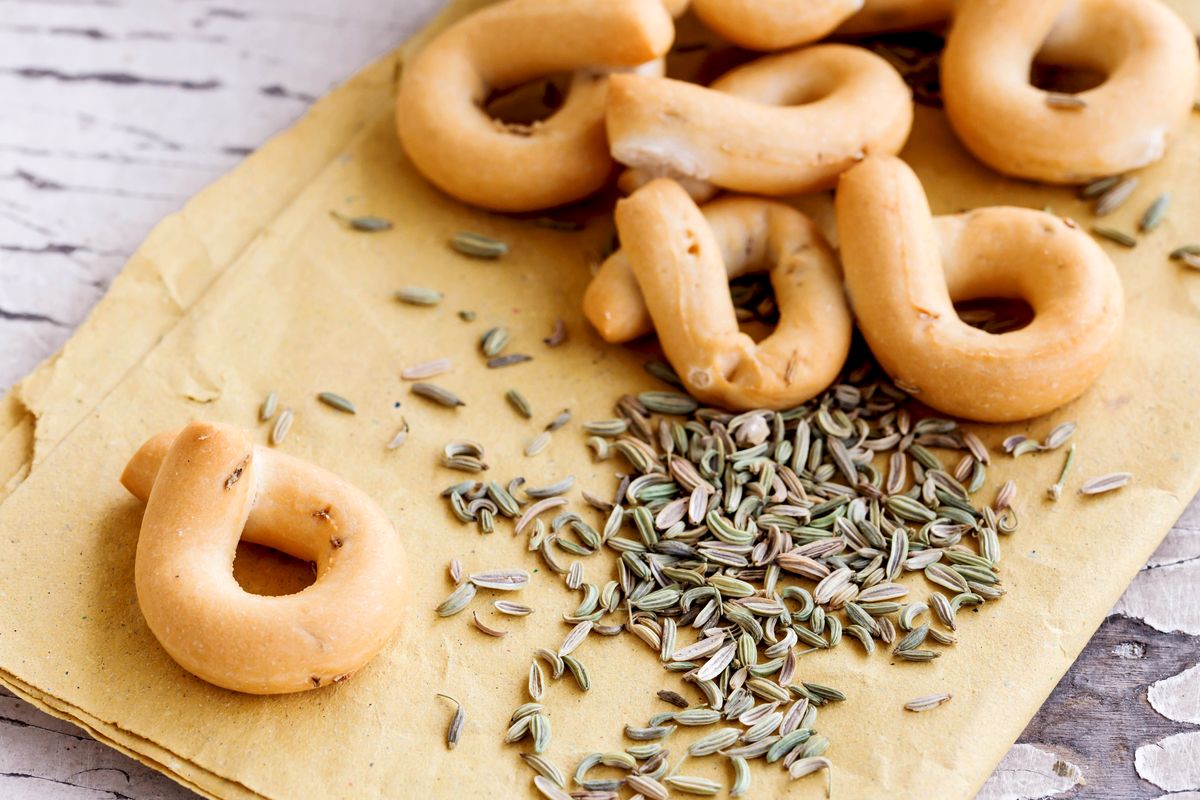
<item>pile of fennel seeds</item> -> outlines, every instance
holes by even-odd
[[[749,791],[749,760],[779,762],[795,778],[822,772],[831,781],[830,743],[816,728],[818,708],[845,699],[838,689],[801,680],[798,661],[804,654],[852,640],[869,653],[883,649],[894,661],[929,662],[956,643],[956,612],[1002,597],[999,538],[1016,530],[1011,482],[989,507],[972,501],[985,484],[989,453],[980,440],[951,419],[912,419],[907,395],[868,362],[812,402],[785,412],[752,411],[738,415],[699,406],[692,398],[671,391],[620,397],[613,419],[585,423],[596,458],[624,461],[624,474],[611,501],[583,495],[603,516],[592,526],[560,496],[522,499],[519,483],[464,481],[444,493],[460,520],[474,522],[480,512],[512,518],[550,570],[563,575],[569,588],[580,593],[580,605],[563,616],[572,629],[561,649],[539,649],[526,678],[531,700],[514,711],[505,740],[533,743],[525,759],[537,774],[537,788],[548,797],[618,798],[623,790],[654,798],[674,793],[712,795],[726,787],[682,770],[684,758],[722,758],[729,762],[734,797]],[[684,685],[653,687],[671,708],[624,730],[637,744],[620,753],[594,753],[581,762],[570,780],[543,755],[553,734],[544,702],[547,680],[570,673],[581,690],[592,684],[579,649],[589,635],[626,635],[638,637]],[[604,547],[616,553],[614,577],[601,586],[582,582],[582,568],[562,561],[592,555]],[[669,737],[681,726],[703,727],[706,735],[672,757]],[[920,571],[929,583],[923,593],[897,581],[902,574]],[[594,768],[615,768],[617,777],[596,777]],[[680,692],[689,690],[702,700],[689,704]]]

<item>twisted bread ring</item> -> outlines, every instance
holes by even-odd
[[[732,198],[715,202],[709,214],[716,224],[712,226],[683,189],[671,180],[657,179],[617,204],[616,217],[625,255],[637,285],[632,285],[616,260],[610,263],[608,276],[598,280],[610,288],[589,292],[597,310],[606,305],[623,307],[627,317],[622,336],[643,328],[647,311],[664,352],[690,392],[700,400],[732,409],[790,408],[815,396],[835,379],[848,354],[852,326],[835,258],[813,224],[799,212],[780,204],[749,198]],[[780,313],[778,328],[759,344],[739,330],[728,287],[729,276],[764,268],[768,263]],[[641,311],[638,288],[646,311]]]
[[[947,117],[963,143],[977,158],[1002,173],[1049,183],[1074,184],[1144,166],[1160,159],[1191,111],[1198,74],[1196,42],[1185,23],[1163,4],[1154,0],[964,0],[959,4],[943,57],[942,82]],[[1046,92],[1029,84],[1029,68],[1039,52],[1048,63],[1090,69],[1107,75],[1102,84],[1073,96],[1085,105],[1067,108],[1049,105]]]
[[[120,480],[131,493],[147,503],[137,547],[135,577],[138,601],[149,628],[171,657],[185,669],[208,682],[236,691],[267,694],[303,691],[345,679],[372,658],[390,638],[404,611],[405,560],[399,538],[389,519],[365,494],[325,470],[275,451],[253,445],[246,433],[229,426],[198,422],[148,440],[131,459]],[[231,563],[240,537],[316,563],[317,581],[297,594],[276,597],[247,594],[234,579]]]
[[[634,68],[663,56],[672,44],[674,27],[662,0],[506,0],[469,15],[439,34],[404,68],[396,109],[396,125],[403,146],[417,169],[441,190],[467,203],[499,211],[519,212],[547,208],[581,199],[595,192],[608,180],[613,166],[606,144],[603,122],[608,68]],[[511,87],[540,76],[564,71],[576,71],[563,106],[550,118],[529,126],[507,126],[490,118],[480,107],[492,87]]]
[[[910,90],[888,62],[864,49],[844,45],[822,45],[763,58],[733,70],[706,88],[676,80],[633,75],[615,75],[610,79],[607,126],[612,156],[645,175],[708,182],[734,191],[775,196],[809,192],[831,187],[838,175],[868,153],[897,153],[907,139],[913,116]]]
[[[882,367],[897,381],[913,387],[920,401],[942,412],[977,421],[1006,422],[1041,415],[1080,396],[1096,379],[1116,349],[1124,305],[1122,288],[1114,266],[1092,238],[1060,218],[1025,208],[991,207],[939,218],[932,217],[922,186],[912,170],[896,157],[871,157],[845,174],[839,183],[836,210],[846,282],[860,330]],[[953,302],[982,298],[1022,298],[1031,306],[1035,317],[1026,328],[994,335],[969,326],[958,317]]]

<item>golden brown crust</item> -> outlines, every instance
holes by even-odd
[[[1183,20],[1157,0],[964,0],[959,5],[943,57],[941,76],[947,116],[963,144],[980,160],[1004,174],[1058,184],[1074,184],[1144,166],[1160,159],[1190,114],[1196,88],[1198,71],[1196,42]],[[1054,64],[1091,69],[1107,76],[1102,84],[1074,96],[1087,105],[1069,110],[1048,105],[1046,92],[1029,84],[1029,67],[1035,56]]]
[[[443,191],[467,203],[499,211],[528,211],[556,206],[586,197],[605,185],[614,167],[608,154],[603,122],[608,69],[636,68],[665,54],[674,38],[673,23],[661,0],[506,0],[469,15],[435,37],[404,69],[396,109],[396,123],[401,142],[416,168]],[[516,129],[495,122],[480,107],[491,89],[508,87],[558,72],[576,72],[563,106],[546,120]]]
[[[900,383],[913,387],[920,401],[940,411],[968,419],[990,422],[1016,421],[1046,413],[1078,397],[1096,380],[1116,348],[1123,315],[1123,290],[1113,264],[1091,237],[1059,218],[1031,209],[995,207],[934,219],[917,176],[898,158],[875,156],[846,173],[839,184],[836,207],[846,282],[860,331],[883,368]],[[1022,329],[997,335],[973,328],[958,318],[953,302],[984,298],[1021,298],[1035,312],[1033,321]]]
[[[665,354],[689,390],[697,399],[732,409],[788,408],[802,403],[828,387],[843,365],[850,345],[851,322],[834,256],[812,222],[789,206],[753,198],[728,198],[714,202],[717,225],[712,227],[684,190],[672,181],[659,178],[618,203],[616,217],[625,255]],[[729,275],[769,266],[780,314],[779,326],[759,344],[739,330],[728,290]],[[640,307],[625,276],[616,275],[615,290],[607,299],[634,310]]]
[[[121,478],[128,491],[147,503],[137,547],[135,578],[139,604],[149,627],[164,648],[184,669],[218,686],[248,693],[267,694],[303,691],[343,680],[368,662],[387,642],[401,619],[404,604],[405,560],[399,537],[387,516],[362,492],[323,469],[269,449],[254,446],[246,433],[225,425],[199,422],[152,438],[133,456]],[[246,593],[233,578],[232,563],[237,542],[244,538],[316,564],[317,581],[297,594],[271,597]]]
[[[695,13],[705,25],[729,41],[748,49],[770,51],[783,49],[816,41],[834,31],[838,26],[863,8],[865,0],[693,0],[692,6]]]
[[[832,187],[838,175],[868,153],[897,153],[907,139],[913,116],[911,93],[895,70],[883,59],[863,49],[844,45],[820,45],[784,54],[764,57],[729,72],[707,88],[675,80],[634,75],[616,75],[610,81],[606,127],[614,159],[647,175],[707,182],[732,191],[775,196],[804,193]]]

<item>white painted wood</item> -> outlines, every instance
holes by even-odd
[[[61,346],[153,224],[301,114],[310,102],[429,19],[440,0],[0,0],[0,311],[0,390],[9,385]],[[0,690],[0,797],[22,800],[185,800],[194,794]],[[1194,504],[1116,609],[1161,631],[1200,633],[1200,612],[1194,588],[1200,578],[1200,505]],[[980,796],[980,800],[1081,796],[1080,781],[1107,798],[1105,775],[1086,775],[1049,745],[1021,744],[1014,748]],[[1148,738],[1137,754],[1137,773],[1180,800],[1200,800],[1200,777],[1195,774],[1198,734],[1182,731],[1172,737]],[[1182,722],[1196,722],[1196,670],[1157,682],[1148,694],[1155,710]],[[1130,662],[1153,658],[1157,649],[1135,641],[1119,644]],[[1131,757],[1111,769],[1133,772]],[[1190,638],[1185,646],[1200,652],[1200,642]],[[1162,794],[1150,787],[1139,798]]]
[[[976,800],[1033,800],[1061,795],[1071,790],[1083,780],[1080,768],[1048,750],[1031,744],[1018,744],[1013,747],[997,767],[995,772],[979,793]]]
[[[1148,701],[1157,712],[1168,719],[1196,724],[1200,724],[1200,664],[1170,678],[1154,683],[1148,691]]]
[[[1136,752],[1135,763],[1139,776],[1162,789],[1175,792],[1200,788],[1200,731],[1190,731],[1172,735],[1158,742],[1140,747]]]

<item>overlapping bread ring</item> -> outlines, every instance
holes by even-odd
[[[907,165],[893,157],[872,157],[844,174],[837,190],[836,211],[846,283],[860,331],[882,367],[897,381],[912,388],[922,402],[944,413],[985,422],[1009,422],[1043,414],[1079,396],[1095,381],[1115,350],[1123,316],[1123,291],[1113,264],[1093,239],[1070,223],[1046,213],[1024,208],[992,207],[934,219],[919,180]],[[1030,325],[1009,333],[991,334],[965,324],[956,313],[953,302],[982,298],[1021,298],[1035,313]]]
[[[633,68],[663,56],[673,42],[674,26],[661,0],[506,0],[469,15],[439,34],[404,68],[396,109],[396,124],[402,144],[416,168],[440,189],[464,202],[494,210],[516,212],[548,208],[581,199],[600,189],[612,173],[603,124],[608,69]],[[512,86],[557,72],[577,72],[563,105],[553,116],[532,125],[513,130],[490,118],[480,107],[491,88]]]
[[[842,281],[836,256],[814,223],[803,213],[783,203],[752,197],[726,195],[699,208],[717,243],[728,281],[750,273],[770,270],[792,259],[800,264],[798,271],[828,279],[832,284]],[[606,342],[625,343],[654,332],[654,324],[625,249],[617,249],[599,268],[584,294],[583,309],[585,316]]]
[[[832,33],[855,35],[925,27],[948,20],[952,12],[954,0],[694,0],[692,5],[698,17],[711,29],[734,44],[754,50],[773,51],[817,41]]]
[[[692,0],[693,11],[705,25],[732,43],[754,50],[779,50],[815,41],[831,33],[844,21],[863,8],[864,0]]]
[[[667,177],[703,182],[734,191],[773,196],[805,193],[832,187],[838,174],[869,153],[897,153],[908,138],[913,114],[910,90],[889,63],[864,49],[843,45],[820,45],[783,54],[764,57],[729,72],[707,88],[676,80],[634,75],[613,75],[609,87],[607,127],[612,157],[648,177]]]
[[[363,492],[321,468],[269,449],[254,446],[246,433],[226,425],[198,422],[148,440],[131,459],[120,480],[130,492],[147,503],[136,552],[135,581],[139,605],[151,631],[174,660],[191,673],[223,688],[258,694],[297,692],[341,681],[367,663],[389,640],[404,612],[405,559],[399,537],[387,516]],[[238,539],[265,545],[316,565],[317,581],[297,594],[271,597],[249,594],[234,580],[232,564]]]
[[[636,319],[625,322],[623,336],[645,329],[638,305],[638,288],[663,350],[689,392],[699,400],[732,409],[791,408],[815,396],[833,381],[845,361],[850,344],[851,322],[834,256],[811,222],[798,212],[776,203],[748,198],[725,199],[711,215],[718,224],[712,227],[685,191],[672,181],[658,178],[617,204],[616,217],[623,252],[638,286],[631,285],[616,262],[611,262],[609,289],[603,298],[593,295],[598,307],[618,303]],[[739,330],[728,287],[729,275],[768,265],[781,319],[774,333],[758,343]]]
[[[1180,130],[1192,108],[1198,73],[1196,41],[1184,22],[1158,0],[963,0],[958,7],[942,61],[942,86],[947,116],[962,142],[977,158],[1002,173],[1049,183],[1071,184],[1144,166],[1159,159]],[[1087,106],[1070,110],[1048,106],[1045,92],[1029,84],[1029,68],[1038,53],[1048,63],[1097,71],[1107,75],[1102,84],[1076,95]]]

